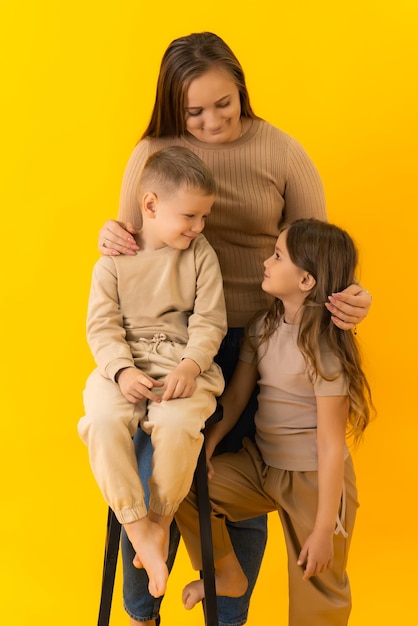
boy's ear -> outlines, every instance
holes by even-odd
[[[302,292],[307,292],[309,291],[315,286],[316,282],[315,278],[314,278],[310,273],[306,272],[302,275],[300,282],[300,288]]]
[[[158,198],[154,192],[148,192],[143,195],[142,201],[142,210],[145,216],[149,217],[151,219],[155,218],[156,211],[156,207],[158,203]]]

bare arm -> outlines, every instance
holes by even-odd
[[[346,426],[348,414],[348,396],[334,396],[332,397],[317,397],[318,420],[317,425],[318,465],[318,508],[314,528],[302,548],[298,561],[299,565],[306,564],[303,579],[307,580],[311,577],[319,574],[329,568],[333,561],[333,537],[342,494],[344,475],[344,455]]]
[[[236,367],[233,375],[224,393],[219,400],[223,408],[223,419],[210,428],[205,436],[207,458],[210,459],[217,445],[236,423],[244,410],[249,400],[257,382],[258,376],[257,365],[249,363],[239,360]]]

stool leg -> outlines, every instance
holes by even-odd
[[[104,559],[100,605],[98,621],[98,626],[108,626],[109,624],[112,600],[115,577],[119,547],[121,529],[121,525],[112,511],[109,507],[108,511],[107,530]]]
[[[205,595],[203,606],[206,626],[218,626],[218,617],[213,554],[212,532],[210,518],[211,512],[208,489],[205,445],[203,445],[199,455],[195,473],[195,480],[198,504],[200,528],[200,535],[202,559],[202,570],[201,575],[203,579]]]

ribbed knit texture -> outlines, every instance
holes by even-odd
[[[263,120],[253,120],[249,129],[241,138],[227,144],[209,144],[200,142],[190,135],[178,138],[144,139],[136,146],[128,163],[123,180],[120,203],[119,220],[130,221],[140,227],[141,218],[138,206],[137,193],[140,174],[148,155],[166,146],[179,145],[187,147],[196,154],[212,169],[217,185],[217,197],[204,233],[218,254],[223,277],[229,327],[244,327],[254,313],[267,305],[268,297],[261,289],[263,270],[263,261],[272,254],[278,233],[278,225],[284,216],[287,221],[308,217],[326,220],[325,200],[322,184],[317,170],[301,145],[288,135]]]

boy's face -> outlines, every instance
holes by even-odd
[[[195,237],[202,232],[205,226],[206,219],[210,213],[215,197],[214,195],[205,195],[201,191],[181,188],[172,197],[164,196],[159,198],[153,194],[155,201],[152,211],[147,213],[151,218],[149,233],[154,241],[148,243],[155,249],[167,246],[177,249],[187,249]]]

